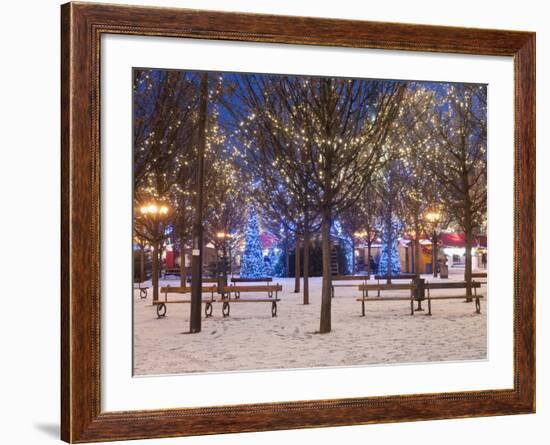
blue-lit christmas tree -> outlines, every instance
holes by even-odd
[[[400,228],[400,223],[389,214],[385,219],[381,240],[381,252],[378,270],[378,274],[383,275],[388,275],[392,276],[400,274],[401,270],[400,258],[398,251],[398,235]]]
[[[257,219],[256,212],[251,208],[249,211],[248,225],[247,226],[245,240],[245,246],[241,266],[240,276],[244,278],[256,278],[266,276],[265,266],[260,239],[259,227]]]

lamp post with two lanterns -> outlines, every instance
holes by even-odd
[[[152,277],[153,301],[157,301],[159,296],[159,275],[160,269],[159,264],[161,244],[165,237],[165,232],[164,223],[169,214],[170,209],[167,205],[153,202],[140,207],[140,214],[147,233],[146,238],[150,243],[152,250]]]

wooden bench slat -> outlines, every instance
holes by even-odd
[[[461,296],[429,296],[431,297],[425,299],[435,300],[441,300],[460,299],[464,299],[468,298],[475,299],[477,298],[480,299],[484,298],[483,295],[473,295],[469,296],[463,295],[459,295]]]
[[[487,273],[485,272],[473,272],[471,275],[472,278],[487,278]]]
[[[418,277],[420,275],[416,274],[399,274],[397,275],[390,276],[384,275],[375,275],[375,279],[378,280],[388,280],[386,279],[396,280],[413,279]]]
[[[250,278],[232,277],[230,281],[234,283],[239,282],[272,282],[274,278],[270,277],[266,277]]]
[[[223,299],[217,300],[220,302],[236,303],[240,303],[267,302],[277,302],[282,301],[278,298],[264,299],[253,298],[245,299],[239,298],[241,299],[229,299],[225,298],[227,299]]]
[[[414,298],[408,297],[369,297],[367,298],[357,298],[356,301],[366,302],[373,301],[409,301],[414,300]]]
[[[242,286],[227,286],[223,288],[224,292],[261,292],[278,291],[282,291],[282,285],[278,284],[274,285]]]
[[[409,290],[415,287],[413,284],[408,284],[403,283],[399,284],[375,284],[359,285],[359,290],[363,291],[370,290]]]
[[[360,275],[339,275],[335,276],[332,276],[332,282],[337,281],[365,281],[369,280],[369,276],[367,275],[362,276]]]
[[[424,285],[425,289],[455,289],[466,288],[468,287],[466,282],[445,282],[447,283],[439,282],[429,282]],[[476,281],[472,281],[470,287],[473,288],[481,288],[481,283]]]
[[[191,303],[191,300],[166,300],[168,301],[163,300],[153,301],[153,305],[166,304],[187,304]],[[216,300],[210,299],[202,299],[201,302],[204,303],[211,303],[216,302]]]
[[[184,294],[187,293],[191,293],[191,287],[173,287],[170,286],[166,287],[161,287],[160,290],[161,293],[180,293]],[[206,286],[201,288],[203,293],[204,292],[217,292],[217,286]]]

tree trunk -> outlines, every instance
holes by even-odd
[[[472,276],[472,256],[471,256],[473,240],[473,236],[471,224],[469,222],[466,224],[465,237],[465,270],[466,292],[467,300],[465,301],[472,302],[471,294],[472,295],[471,287]]]
[[[322,243],[322,264],[323,276],[322,295],[321,308],[320,329],[320,333],[329,333],[331,330],[331,260],[330,234],[331,218],[329,210],[324,210],[322,217],[321,231]]]
[[[371,242],[370,237],[369,235],[369,239],[367,242],[367,273],[369,276],[370,279],[371,269],[371,258],[372,240]]]
[[[352,258],[352,259],[351,275],[354,275],[356,271],[356,263],[355,246],[355,242],[352,233],[351,240]]]
[[[288,242],[285,247],[285,275],[286,277],[290,277],[290,253],[289,255],[290,246]]]
[[[284,233],[284,243],[285,261],[285,265],[284,276],[289,277],[290,277],[290,252],[289,254],[291,242],[290,241],[290,236],[288,230],[285,226]]]
[[[231,244],[229,244],[228,249],[228,255],[229,259],[228,262],[229,266],[229,270],[228,272],[231,277],[233,276],[233,264],[232,251]]]
[[[140,244],[140,283],[143,283],[145,280],[145,246],[144,244]]]
[[[388,263],[387,272],[386,270],[387,275],[387,279],[386,281],[388,285],[392,283],[391,277],[393,273],[393,263],[392,259],[393,251],[393,236],[392,213],[391,206],[387,213],[386,220],[386,229],[390,235],[388,235],[387,241]]]
[[[159,274],[160,270],[159,265],[159,243],[154,243],[152,246],[152,276],[153,298],[153,302],[158,301],[159,297]]]
[[[433,234],[432,243],[432,268],[433,276],[434,278],[438,276],[437,269],[438,262],[437,239],[437,234],[435,230],[434,230]]]
[[[182,231],[182,233],[180,233],[180,286],[185,288],[186,284],[186,280],[185,255],[185,250],[184,246],[185,240],[185,235]]]
[[[304,251],[303,266],[303,274],[304,278],[303,289],[303,304],[305,305],[309,304],[309,253],[310,235],[308,230],[306,229],[304,233],[303,247]]]
[[[295,248],[295,285],[294,292],[299,294],[300,290],[300,274],[301,276],[300,269],[300,241],[298,235],[296,235]]]
[[[200,105],[198,119],[198,148],[196,182],[196,190],[194,222],[193,226],[192,277],[191,288],[190,333],[197,333],[201,331],[202,286],[203,238],[203,228],[202,224],[203,212],[204,167],[204,156],[206,141],[206,124],[208,108],[208,75],[206,72],[202,74],[201,83],[201,90]]]
[[[414,273],[417,274],[421,274],[421,259],[420,252],[421,254],[420,242],[419,240],[416,236],[413,241],[414,257],[413,255],[414,267]]]

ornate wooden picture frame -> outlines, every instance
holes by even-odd
[[[434,419],[533,413],[535,406],[535,33],[296,17],[96,4],[67,3],[61,8],[61,118],[62,177],[61,182],[62,259],[61,296],[61,437],[68,443],[272,430]],[[101,37],[105,34],[170,37],[434,52],[514,57],[515,95],[514,247],[514,370],[513,389],[286,402],[122,412],[102,412],[100,400],[100,304],[100,182],[100,79]]]

